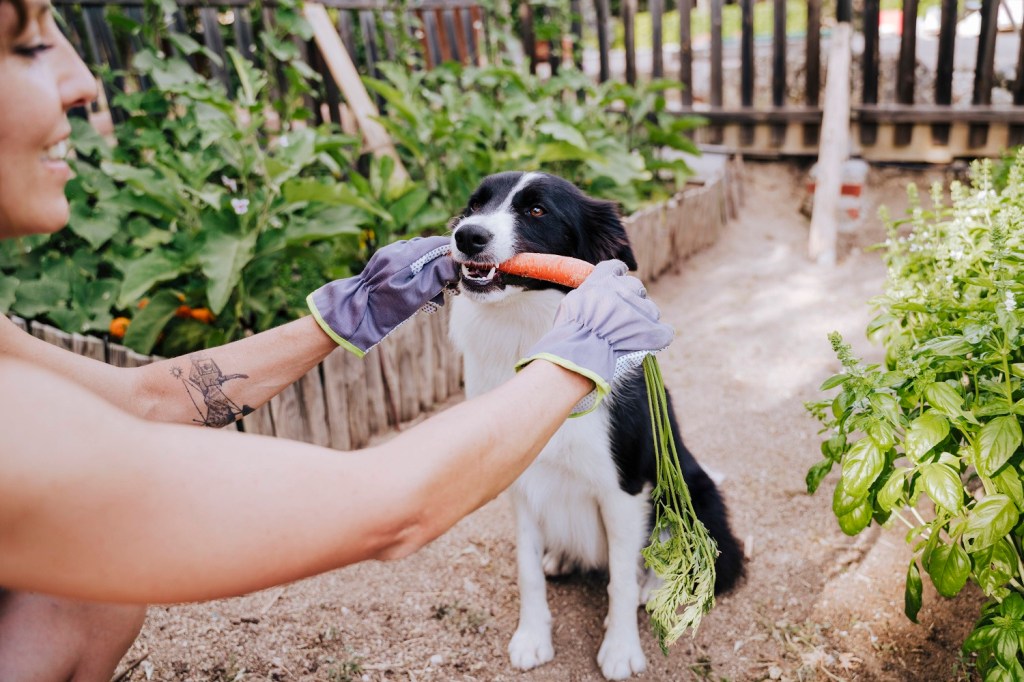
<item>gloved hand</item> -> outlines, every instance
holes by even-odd
[[[558,308],[553,328],[538,341],[516,365],[517,370],[536,359],[545,359],[595,381],[595,391],[583,399],[573,410],[574,417],[594,410],[618,378],[641,364],[645,356],[668,346],[674,335],[673,328],[658,322],[660,314],[655,304],[646,298],[646,290],[638,279],[626,275],[627,267],[620,260],[600,262],[580,287],[568,294]]]
[[[307,297],[307,304],[322,329],[338,344],[360,357],[421,309],[434,310],[444,302],[443,289],[450,283],[457,281],[459,268],[450,257],[450,238],[437,236],[400,241],[381,248],[372,256],[360,275],[327,283]]]

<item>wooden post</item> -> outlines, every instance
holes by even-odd
[[[755,68],[753,13],[754,7],[754,0],[741,0],[741,89],[740,98],[742,107],[746,109],[751,108],[754,102],[754,90]],[[749,124],[741,126],[740,133],[741,144],[745,146],[753,144],[755,137],[755,126]]]
[[[783,107],[786,99],[786,85],[787,81],[786,70],[787,61],[786,4],[785,0],[774,0],[773,63],[772,98],[773,107]],[[772,145],[777,148],[782,146],[788,126],[783,123],[772,127]]]
[[[849,148],[850,102],[850,71],[852,27],[850,21],[850,0],[840,0],[837,12],[837,24],[832,34],[828,60],[820,147],[809,240],[809,256],[818,263],[830,265],[835,264],[842,168]]]
[[[691,36],[691,13],[693,5],[692,0],[679,0],[678,5],[680,25],[680,74],[679,79],[683,87],[681,96],[683,107],[691,107],[693,103],[693,96],[692,89],[693,85],[692,70],[693,52]]]
[[[392,182],[401,183],[408,181],[409,176],[394,147],[392,140],[382,125],[376,120],[379,115],[378,111],[363,85],[358,72],[338,33],[335,29],[323,5],[308,1],[302,9],[313,30],[315,43],[321,52],[331,74],[337,83],[356,118],[365,140],[369,152],[376,154],[382,153],[394,158],[395,166]]]
[[[957,20],[957,0],[942,0],[941,7],[940,34],[939,38],[935,84],[935,103],[942,105],[951,105],[954,68],[956,24]],[[933,143],[943,145],[948,144],[950,135],[950,124],[932,124],[932,135]]]
[[[610,0],[595,0],[595,9],[597,17],[597,32],[600,56],[599,79],[600,83],[606,82],[610,77],[610,38],[609,34]]]
[[[805,103],[810,109],[819,107],[820,83],[820,48],[821,0],[808,0],[807,18],[805,88]],[[820,124],[804,124],[803,133],[804,146],[817,146],[820,130]]]
[[[880,0],[865,0],[863,8],[863,26],[864,44],[862,62],[863,83],[862,94],[862,103],[868,105],[878,104],[880,54],[879,53],[879,30]],[[873,146],[877,139],[877,124],[861,121],[860,126],[860,143],[864,146]]]
[[[918,11],[918,0],[903,0],[902,31],[897,69],[896,99],[899,104],[912,105],[915,99],[916,50],[916,23]],[[894,144],[898,147],[908,146],[912,139],[914,124],[897,124],[894,133]]]
[[[656,79],[660,79],[664,78],[664,59],[663,36],[663,10],[664,0],[649,0],[649,11],[652,23],[652,76]]]
[[[635,85],[637,81],[636,46],[635,41],[635,22],[637,11],[637,0],[623,0],[622,5],[622,12],[624,35],[626,67],[625,77],[628,84]]]
[[[979,105],[990,105],[994,80],[994,58],[997,29],[997,12],[1000,4],[998,0],[982,0],[981,16],[981,33],[979,37],[972,104]],[[969,126],[968,144],[971,149],[983,146],[987,143],[989,125],[984,123],[979,124],[973,123]]]

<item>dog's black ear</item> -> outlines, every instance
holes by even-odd
[[[615,259],[623,261],[630,270],[637,270],[637,264],[626,233],[618,206],[613,202],[585,197],[583,205],[583,223],[581,227],[581,236],[580,251],[584,259],[596,263],[604,260]]]

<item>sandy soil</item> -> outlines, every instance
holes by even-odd
[[[684,440],[705,466],[721,476],[735,531],[748,548],[748,579],[737,591],[721,599],[694,639],[682,639],[664,658],[640,613],[650,680],[949,680],[966,678],[957,651],[981,603],[977,593],[941,601],[927,582],[919,626],[902,616],[903,577],[909,557],[900,529],[876,529],[851,539],[840,533],[830,509],[834,472],[816,496],[807,496],[803,480],[808,467],[819,459],[818,427],[802,406],[817,395],[818,384],[838,368],[825,335],[839,329],[862,355],[879,355],[862,333],[871,312],[864,303],[881,289],[885,271],[877,254],[862,250],[883,237],[873,209],[881,202],[901,211],[909,178],[925,186],[942,175],[922,176],[905,170],[873,169],[869,182],[867,218],[855,233],[842,236],[839,265],[831,269],[812,265],[804,255],[808,220],[798,212],[804,171],[792,166],[748,163],[742,211],[716,244],[648,288],[680,335],[660,362],[680,415]],[[432,680],[601,681],[595,661],[607,599],[600,576],[577,577],[549,584],[556,654],[554,662],[526,674],[511,669],[504,651],[518,618],[512,519],[508,500],[501,496],[417,555],[397,563],[361,565],[246,597],[196,605],[151,608],[147,624],[125,663],[147,656],[130,674],[133,680]]]

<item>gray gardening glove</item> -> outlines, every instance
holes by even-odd
[[[595,391],[583,399],[573,410],[574,417],[594,410],[602,398],[608,394],[612,384],[624,374],[640,366],[645,356],[668,347],[674,335],[672,328],[659,322],[659,312],[655,304],[646,298],[646,290],[638,279],[626,275],[627,267],[622,262],[616,260],[601,262],[579,288],[567,294],[557,311],[553,328],[539,340],[517,364],[517,370],[536,359],[545,359],[591,379],[595,384]]]
[[[381,248],[372,256],[360,275],[327,283],[307,297],[307,303],[319,325],[338,344],[360,357],[421,309],[434,310],[444,302],[444,288],[458,279],[458,267],[450,257],[450,238],[437,236],[400,241]]]

